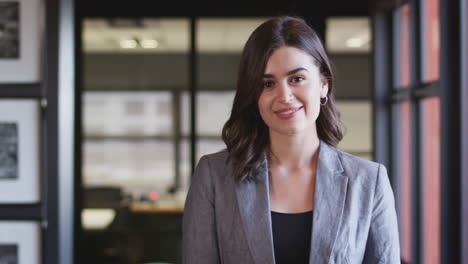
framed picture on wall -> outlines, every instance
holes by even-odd
[[[0,83],[35,83],[40,81],[40,71],[41,59],[40,57],[44,30],[43,23],[44,18],[42,4],[42,0],[0,0]]]
[[[30,221],[0,221],[0,263],[11,264],[19,264],[24,263],[33,264],[37,264],[41,263],[40,242],[40,228],[39,223]]]
[[[36,203],[40,200],[39,171],[40,167],[39,156],[39,132],[40,107],[37,100],[27,99],[0,99],[0,204]]]

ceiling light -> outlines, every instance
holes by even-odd
[[[121,48],[126,49],[132,49],[136,48],[138,44],[136,40],[132,39],[124,39],[119,42]]]
[[[157,48],[159,44],[157,40],[153,39],[144,39],[142,40],[141,41],[141,46],[146,49],[152,49]]]
[[[358,48],[363,46],[364,44],[364,42],[362,38],[350,38],[346,40],[346,46],[352,48]]]

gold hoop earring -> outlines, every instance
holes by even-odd
[[[323,106],[327,104],[328,100],[328,96],[325,97],[325,101],[323,104],[321,99],[323,98],[320,99],[320,104]]]

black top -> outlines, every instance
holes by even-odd
[[[311,237],[313,211],[298,213],[282,213],[271,211],[272,227],[274,249],[275,261],[276,264],[287,264],[291,263],[304,264],[309,264],[309,257]]]

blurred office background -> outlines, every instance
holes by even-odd
[[[109,225],[97,228],[88,225],[99,219],[98,212],[83,205],[82,218],[83,245],[88,245],[86,238],[96,238],[115,242],[104,248],[102,244],[87,251],[83,248],[83,256],[90,257],[86,261],[100,257],[99,263],[118,260],[124,263],[158,261],[180,263],[181,220],[185,198],[194,166],[202,155],[215,152],[225,148],[220,136],[222,127],[228,117],[235,91],[237,68],[242,47],[253,29],[274,14],[296,14],[305,18],[319,33],[334,64],[337,78],[336,98],[347,131],[339,147],[355,155],[384,163],[388,168],[396,199],[399,217],[402,263],[442,263],[443,239],[453,241],[456,237],[441,237],[441,200],[441,178],[440,86],[441,10],[439,0],[419,0],[415,1],[358,1],[309,4],[304,2],[274,3],[265,12],[264,5],[254,5],[247,11],[239,5],[218,6],[216,12],[203,12],[187,16],[161,10],[157,16],[148,16],[144,10],[128,12],[121,10],[114,13],[83,5],[84,9],[89,8],[90,16],[79,16],[80,30],[81,84],[82,164],[83,201],[94,202],[87,194],[109,188],[121,194],[120,208],[115,209]],[[127,240],[113,240],[111,234],[114,222],[119,222],[119,230]],[[454,191],[450,182],[446,191]]]
[[[112,227],[111,223],[118,218],[134,219],[146,217],[150,220],[141,226],[132,226],[130,221],[123,227],[122,232],[135,233],[134,241],[128,241],[126,247],[139,247],[140,254],[134,261],[159,260],[180,262],[180,219],[189,185],[192,165],[191,151],[195,150],[195,163],[203,155],[222,150],[225,146],[221,139],[222,126],[229,116],[235,91],[238,63],[242,49],[248,37],[267,17],[195,18],[195,67],[196,93],[191,93],[189,66],[191,29],[190,18],[110,18],[100,17],[82,19],[83,90],[82,94],[83,138],[83,175],[84,199],[90,202],[90,207],[83,209],[82,220],[84,234],[95,234],[88,237],[94,240],[98,234],[104,239],[108,236],[95,229],[105,230]],[[368,16],[326,17],[324,40],[337,72],[337,100],[346,128],[346,136],[339,146],[344,150],[367,159],[373,160],[372,134],[371,69],[372,52],[371,23]],[[94,199],[103,199],[103,196],[89,194],[98,191],[109,191],[113,189],[124,197],[128,208],[120,209],[121,214],[115,214],[115,210],[91,208]],[[195,145],[191,145],[191,122],[195,123]],[[117,253],[123,257],[124,251],[115,248],[107,252]],[[191,108],[190,96],[195,96],[195,109]],[[110,226],[95,226],[100,219]],[[172,230],[162,230],[167,226],[173,226]],[[109,241],[115,239],[109,235]]]
[[[386,165],[394,192],[399,222],[402,263],[445,263],[468,264],[468,141],[468,111],[467,0],[390,0],[266,1],[196,2],[192,3],[149,1],[97,1],[43,0],[46,16],[44,23],[46,34],[43,91],[39,93],[26,85],[22,93],[41,98],[46,129],[42,132],[44,160],[41,164],[43,185],[40,204],[15,207],[0,204],[0,220],[33,220],[41,223],[42,263],[91,263],[108,264],[181,263],[182,215],[193,170],[201,156],[222,150],[221,129],[229,115],[235,91],[238,63],[243,46],[254,29],[268,18],[278,15],[297,15],[305,19],[321,36],[335,69],[337,102],[345,127],[345,137],[338,147],[347,152]],[[8,97],[14,93],[0,91],[0,97]]]

